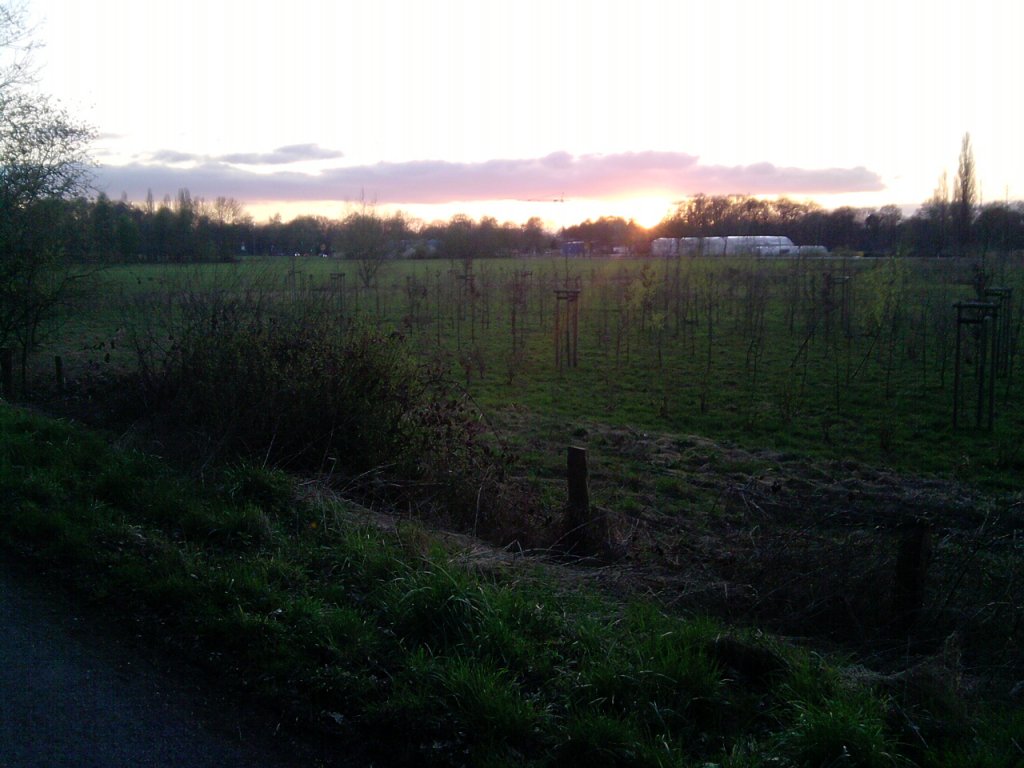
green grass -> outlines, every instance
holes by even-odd
[[[649,604],[624,604],[567,586],[529,566],[466,567],[463,553],[442,546],[421,527],[390,532],[357,523],[343,504],[286,502],[288,478],[250,465],[233,466],[202,486],[146,456],[109,447],[98,434],[3,406],[0,410],[0,485],[5,501],[0,516],[0,536],[6,548],[60,568],[74,588],[113,614],[139,616],[145,632],[174,646],[234,685],[323,728],[341,721],[362,735],[375,734],[411,761],[503,764],[687,765],[740,753],[770,763],[776,753],[797,765],[820,765],[849,754],[856,765],[894,765],[902,742],[881,717],[887,701],[866,689],[842,687],[826,665],[811,675],[803,652],[747,637],[739,647],[763,648],[778,664],[768,677],[743,677],[730,656],[715,651],[724,628],[706,620],[668,617]],[[946,745],[932,745],[935,765],[946,755],[995,754],[1007,745],[1008,728]]]
[[[899,764],[906,735],[888,723],[886,696],[839,682],[838,666],[763,638],[731,633],[708,619],[671,617],[644,602],[624,603],[580,589],[530,565],[470,564],[463,552],[443,544],[413,522],[390,532],[358,522],[343,503],[292,501],[289,477],[249,464],[229,466],[201,484],[142,454],[110,447],[98,433],[0,405],[0,540],[8,550],[60,568],[71,586],[112,616],[135,615],[145,633],[174,647],[234,686],[323,729],[345,728],[389,746],[388,759],[440,764],[507,765],[690,765],[721,761],[727,764],[772,765]],[[1010,765],[995,758],[1010,748],[1015,714],[1003,726],[978,719],[970,737],[930,743],[927,764],[940,765],[949,755],[965,764]]]
[[[778,737],[778,750],[797,764],[819,766],[839,764],[869,768],[879,768],[904,764],[899,755],[894,739],[885,733],[883,701],[867,697],[848,696],[841,700],[830,698],[811,704],[799,701],[794,703],[795,722],[789,730]]]
[[[612,541],[638,563],[668,569],[672,583],[700,582],[682,589],[689,607],[771,624],[774,630],[863,642],[878,640],[891,626],[891,574],[899,516],[924,515],[936,529],[936,545],[926,598],[927,630],[936,644],[955,629],[966,636],[971,663],[1017,671],[1020,630],[1020,547],[1008,534],[1019,519],[1022,399],[1013,374],[999,379],[996,430],[951,429],[953,300],[970,296],[973,262],[845,260],[476,260],[472,291],[461,264],[433,261],[388,263],[379,286],[338,291],[329,275],[352,265],[320,259],[297,260],[303,278],[290,280],[291,260],[190,267],[146,266],[111,269],[106,297],[68,326],[92,327],[104,316],[121,334],[98,343],[111,369],[135,366],[132,338],[152,341],[147,362],[159,370],[163,344],[178,364],[178,398],[165,398],[163,420],[214,432],[199,452],[246,450],[249,462],[280,461],[325,475],[374,503],[392,502],[422,518],[530,550],[556,547],[564,530],[565,447],[582,444],[589,452],[591,500],[608,515]],[[243,509],[211,529],[225,548],[266,543],[278,523],[258,482],[230,474],[224,481]],[[552,363],[554,289],[567,275],[581,283],[580,368],[558,372]],[[76,382],[65,401],[87,413],[121,401],[128,413],[118,427],[132,429],[158,408],[118,379],[103,387],[101,365],[92,381]],[[363,347],[386,362],[361,374],[335,347],[353,328],[368,329]],[[850,335],[843,334],[841,311],[822,294],[825,270],[850,274]],[[994,263],[994,281],[1023,288],[1015,263]],[[204,533],[199,515],[189,513],[180,524],[188,536]],[[511,310],[519,289],[516,311],[519,357],[511,357]],[[426,370],[432,385],[422,398],[406,397]],[[395,426],[381,440],[385,419]]]
[[[471,291],[461,263],[434,260],[387,263],[377,286],[358,286],[353,265],[324,259],[299,259],[297,279],[288,278],[293,263],[286,259],[191,267],[156,265],[110,268],[102,299],[66,317],[66,332],[54,350],[66,354],[69,377],[133,365],[130,328],[171,310],[184,294],[258,292],[265,300],[295,306],[311,304],[399,331],[423,359],[447,361],[456,378],[499,423],[512,404],[540,417],[631,426],[637,429],[696,434],[748,448],[796,451],[828,460],[849,458],[906,471],[933,473],[1012,490],[1024,461],[1014,438],[1024,427],[1024,400],[1013,369],[997,380],[994,431],[974,428],[975,354],[972,329],[966,329],[961,428],[952,429],[955,301],[973,298],[973,262],[925,260],[685,260],[678,262],[601,259],[476,260]],[[567,278],[580,281],[579,368],[559,372],[554,366],[554,289]],[[1014,287],[1017,298],[1009,320],[1015,354],[1018,347],[1024,283],[1016,263],[988,262],[992,282]],[[824,273],[849,274],[847,310],[838,293],[824,294]],[[513,356],[511,319],[516,280],[521,281],[517,310],[518,354]],[[344,296],[331,273],[349,272]]]

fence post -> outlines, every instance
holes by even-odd
[[[11,401],[14,397],[13,366],[13,349],[9,347],[0,348],[0,395],[6,400]]]
[[[589,510],[589,501],[587,452],[585,448],[570,446],[567,453],[567,465],[568,501],[570,508],[583,510],[586,514]]]
[[[607,536],[607,522],[603,513],[595,513],[590,506],[588,482],[587,452],[584,447],[570,446],[567,453],[567,481],[568,499],[566,520],[568,528],[565,539],[568,550],[580,554],[599,554],[605,548]]]
[[[910,520],[900,525],[895,574],[894,604],[896,624],[903,633],[909,631],[916,624],[923,608],[927,574],[932,548],[930,527],[926,521],[918,520]]]
[[[64,392],[65,382],[62,357],[57,354],[54,358],[54,367],[56,387],[59,394],[63,394]]]

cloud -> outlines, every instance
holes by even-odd
[[[383,203],[440,203],[464,201],[566,197],[601,199],[644,195],[678,197],[697,193],[728,194],[808,195],[876,191],[885,189],[878,174],[863,167],[818,169],[782,167],[766,162],[743,166],[702,165],[697,156],[684,153],[655,151],[581,155],[558,152],[540,158],[490,160],[481,162],[414,161],[333,168],[313,174],[282,170],[262,174],[239,168],[230,163],[269,165],[339,156],[341,154],[309,144],[282,147],[267,154],[239,154],[204,160],[189,168],[174,168],[163,164],[199,158],[166,150],[152,156],[159,162],[100,167],[96,186],[114,196],[126,191],[130,199],[142,199],[149,188],[159,195],[186,187],[198,197],[230,196],[245,202],[353,200],[369,197]]]
[[[336,159],[344,157],[344,152],[323,148],[316,144],[308,143],[280,147],[268,153],[239,153],[220,156],[216,159],[224,163],[252,165],[278,165],[313,160],[321,160]]]
[[[173,150],[161,150],[151,154],[148,158],[149,162],[162,163],[172,163],[170,164],[180,163],[195,162],[203,159],[202,156]]]
[[[283,146],[266,153],[253,152],[245,153],[234,153],[218,156],[190,153],[166,149],[153,152],[145,156],[143,162],[147,164],[173,164],[190,163],[204,165],[213,164],[242,165],[282,165],[308,161],[340,159],[345,156],[343,152],[322,147],[312,143]]]
[[[344,188],[364,189],[382,201],[399,202],[437,203],[458,200],[509,199],[561,196],[592,198],[616,197],[642,191],[668,192],[698,164],[697,158],[687,154],[649,152],[575,157],[562,152],[535,159],[499,159],[476,163],[454,163],[439,161],[421,161],[401,163],[381,163],[365,167],[335,169],[324,174],[324,182]]]

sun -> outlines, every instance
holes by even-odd
[[[651,228],[659,223],[668,216],[673,207],[671,201],[664,197],[655,197],[631,197],[610,201],[609,208],[617,215],[627,219],[631,219],[644,228]]]

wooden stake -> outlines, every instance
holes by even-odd
[[[587,456],[586,449],[570,445],[567,455],[567,479],[568,499],[566,520],[568,528],[565,538],[566,549],[573,553],[587,555],[598,555],[605,551],[608,537],[607,520],[603,512],[592,510],[589,499]]]
[[[13,349],[9,347],[0,348],[0,393],[5,400],[11,401],[14,397],[13,370]]]
[[[904,632],[909,631],[916,623],[923,609],[928,565],[931,558],[932,545],[930,528],[925,521],[915,520],[901,524],[896,563],[894,598],[894,606],[897,625]]]
[[[567,469],[568,503],[570,508],[582,511],[584,520],[589,513],[589,501],[587,452],[585,448],[570,446],[567,453]]]

